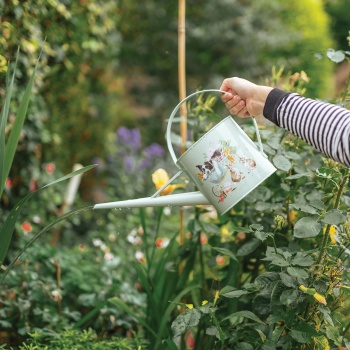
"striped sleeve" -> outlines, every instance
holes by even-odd
[[[302,139],[329,157],[349,167],[350,165],[350,111],[339,106],[306,98],[294,93],[287,93],[278,89],[273,89],[268,96],[263,113],[265,117],[277,125],[289,131]]]

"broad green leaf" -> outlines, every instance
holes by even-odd
[[[228,249],[224,248],[216,247],[212,247],[212,249],[216,251],[225,256],[227,256],[238,262],[238,260],[234,253]]]
[[[314,337],[318,336],[318,334],[314,328],[309,324],[301,321],[297,325],[293,327],[291,331],[291,335],[293,339],[300,343],[305,343],[312,342]]]
[[[323,315],[326,321],[332,326],[334,326],[334,324],[333,320],[331,316],[331,310],[327,307],[323,305],[319,305],[318,308],[318,309]]]
[[[313,265],[315,261],[314,260],[311,256],[298,256],[298,255],[292,259],[291,262],[292,265],[301,266],[305,267]]]
[[[285,273],[281,272],[280,275],[281,280],[285,286],[286,285],[288,287],[295,287],[297,284],[295,278]]]
[[[273,258],[270,264],[282,267],[290,266],[290,263],[282,257],[278,255],[275,255],[275,258]]]
[[[290,159],[295,160],[299,160],[301,158],[299,154],[295,152],[289,151],[288,151],[284,153],[285,156]]]
[[[294,227],[294,236],[297,238],[309,238],[316,237],[320,232],[321,228],[321,224],[317,221],[317,217],[315,216],[308,216],[298,220]]]
[[[199,322],[201,317],[201,313],[196,309],[195,308],[191,309],[187,309],[184,314],[182,314],[178,315],[174,321],[172,322],[171,327],[174,337],[177,337],[183,334],[189,329],[194,326],[198,325]]]
[[[307,278],[308,278],[308,273],[303,269],[293,267],[289,267],[288,266],[287,271],[291,276],[304,279]]]
[[[267,239],[270,235],[269,233],[259,231],[255,231],[254,234],[255,237],[261,241],[263,241]]]
[[[340,211],[336,209],[335,209],[326,213],[322,221],[327,224],[336,225],[338,225],[345,222],[346,218],[346,215],[345,215]]]
[[[284,171],[289,171],[291,167],[292,166],[290,161],[285,157],[282,155],[276,155],[272,160],[274,164],[276,167],[277,168]]]
[[[220,297],[221,296],[229,298],[238,298],[242,296],[243,295],[249,294],[249,292],[244,290],[235,290],[233,291],[232,291],[224,293],[220,293]]]
[[[307,172],[296,174],[286,177],[287,180],[291,180],[298,179],[304,177],[310,177],[311,175],[310,173]]]
[[[317,210],[313,207],[305,203],[301,204],[302,203],[294,203],[290,205],[293,208],[297,210],[299,210],[306,213],[313,214],[317,214]]]
[[[298,290],[294,289],[290,289],[292,290],[287,290],[283,291],[281,295],[280,296],[280,301],[283,305],[287,305],[287,306],[294,302],[297,298],[299,293]]]
[[[261,324],[265,325],[265,323],[257,316],[252,312],[250,311],[244,310],[246,311],[242,311],[236,312],[224,318],[221,322],[234,318],[240,318],[242,317],[247,318]]]
[[[40,191],[48,187],[68,179],[72,177],[83,173],[95,167],[97,165],[91,165],[86,167],[85,167],[73,172],[58,179],[42,187],[35,191],[30,193],[19,201],[14,207],[8,215],[3,225],[0,230],[0,265],[4,261],[9,247],[13,232],[16,222],[24,206],[28,201],[31,198]]]
[[[218,331],[216,327],[214,326],[209,327],[207,328],[205,333],[212,336],[216,336],[218,340],[219,339],[220,341],[220,336]]]
[[[237,252],[237,256],[244,256],[248,255],[254,251],[260,244],[260,241],[257,239],[253,238],[253,239],[245,243],[239,248]]]
[[[339,332],[339,328],[334,326],[329,326],[329,324],[326,328],[326,335],[328,339],[333,340],[336,345],[338,346],[342,346],[343,337],[341,336]]]

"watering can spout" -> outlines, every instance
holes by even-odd
[[[107,209],[136,208],[147,207],[170,206],[186,206],[205,205],[209,205],[210,203],[202,193],[198,191],[194,192],[169,195],[157,197],[150,197],[128,200],[121,201],[96,204],[93,209]]]

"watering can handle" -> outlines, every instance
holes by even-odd
[[[195,95],[202,93],[209,92],[214,92],[227,93],[227,91],[223,91],[218,89],[208,89],[206,90],[202,90],[191,94],[185,98],[181,101],[179,103],[175,108],[169,118],[167,127],[166,132],[166,139],[168,148],[170,153],[173,160],[176,165],[178,159],[177,158],[174,151],[171,141],[171,128],[173,120],[177,112],[182,104],[183,103],[188,100]],[[263,150],[263,148],[257,124],[255,118],[252,118],[256,133],[258,141],[260,151],[264,157],[268,158],[267,157]]]

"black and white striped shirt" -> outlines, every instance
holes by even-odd
[[[268,96],[266,102],[263,113],[265,117],[274,123],[278,126],[288,130],[308,143],[329,157],[349,167],[350,167],[350,111],[339,106],[306,98],[294,93],[288,93],[278,89],[273,89]]]

